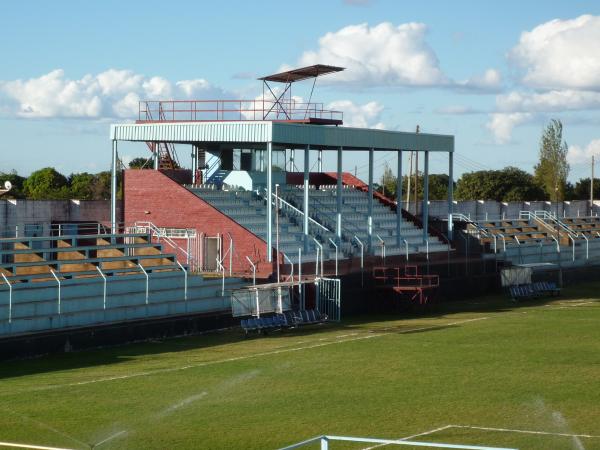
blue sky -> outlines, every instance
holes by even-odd
[[[13,2],[4,5],[0,21],[0,135],[0,170],[15,169],[24,174],[49,164],[64,172],[107,170],[110,161],[109,124],[135,118],[133,105],[138,98],[193,97],[255,98],[262,90],[255,77],[271,73],[282,67],[313,63],[338,64],[349,67],[340,77],[334,76],[317,86],[316,99],[332,106],[344,106],[346,124],[413,131],[418,123],[423,131],[456,135],[456,173],[514,165],[530,171],[536,162],[540,132],[550,118],[561,118],[570,149],[571,179],[588,176],[590,155],[600,155],[600,53],[600,5],[594,1],[500,2],[462,1],[352,1],[332,0],[295,2],[160,2],[156,1],[134,2]],[[121,152],[128,157],[146,155],[145,145],[125,145]],[[357,155],[345,160],[346,170],[364,166],[364,156]],[[445,161],[437,155],[432,161],[433,172],[446,172]],[[309,85],[294,92],[307,98]],[[377,171],[382,171],[383,157],[377,163]]]

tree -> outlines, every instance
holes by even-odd
[[[396,199],[396,189],[397,177],[393,173],[388,163],[386,161],[384,168],[384,172],[383,172],[379,186],[376,190],[382,193],[387,197],[391,199]]]
[[[574,200],[590,200],[590,177],[586,178],[582,178],[576,182],[572,189],[572,195],[569,197]],[[600,179],[594,177],[594,199],[600,199]]]
[[[152,158],[148,158],[139,157],[132,159],[129,163],[129,168],[132,169],[152,169],[153,167],[153,163]]]
[[[4,186],[4,182],[9,181],[12,185],[12,189],[8,193],[3,196],[3,198],[13,198],[15,199],[24,198],[23,185],[25,178],[21,176],[20,177],[14,169],[10,172],[0,172],[0,187]]]
[[[566,158],[568,147],[562,136],[563,128],[562,124],[560,120],[552,119],[543,132],[540,141],[539,158],[539,162],[534,169],[534,176],[536,181],[544,190],[549,198],[555,201],[561,201],[565,199],[566,183],[570,168]]]
[[[86,172],[82,172],[84,173],[71,174],[69,181],[71,197],[72,198],[83,200],[90,200],[94,199],[93,184],[94,186],[95,176]]]
[[[525,201],[542,200],[546,198],[545,193],[535,181],[532,175],[520,169],[513,167],[507,167],[501,170],[479,171],[466,173],[458,180],[455,195],[456,199],[461,200],[492,200],[508,202],[509,201]]]
[[[111,191],[111,171],[103,171],[95,175],[91,188],[92,192],[92,198],[95,200],[103,200],[110,199]],[[119,181],[121,176],[118,176]]]
[[[23,189],[27,198],[35,200],[69,199],[70,195],[67,178],[51,167],[47,167],[31,173],[31,175],[23,182]]]

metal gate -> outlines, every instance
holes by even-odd
[[[327,314],[329,321],[334,321],[339,322],[341,318],[340,293],[341,280],[337,279],[323,278],[315,278],[316,292],[316,301],[317,309],[322,313]]]

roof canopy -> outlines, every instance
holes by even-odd
[[[319,64],[305,67],[291,70],[267,76],[259,78],[259,80],[276,82],[289,83],[305,80],[306,79],[315,78],[321,75],[338,72],[345,70],[344,68],[340,67]]]

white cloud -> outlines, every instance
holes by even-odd
[[[427,27],[421,23],[408,23],[395,26],[387,21],[371,27],[366,23],[347,26],[334,32],[329,32],[320,38],[318,50],[304,52],[299,61],[300,66],[322,63],[344,67],[348,70],[329,76],[337,81],[365,85],[405,85],[424,86],[443,85],[450,82],[440,69],[437,57],[425,39]]]
[[[592,156],[598,158],[600,155],[600,139],[595,139],[588,143],[588,145],[584,147],[573,145],[569,147],[567,155],[567,159],[569,163],[574,164],[589,163]]]
[[[463,105],[450,105],[443,107],[437,108],[434,112],[438,114],[451,115],[457,115],[478,114],[482,112],[471,107]]]
[[[373,101],[360,105],[356,104],[349,100],[340,100],[329,103],[327,109],[338,111],[342,111],[344,114],[343,120],[345,126],[354,127],[384,129],[384,125],[380,120],[381,114],[384,110],[384,106],[377,102]]]
[[[513,128],[532,119],[532,114],[528,113],[517,112],[515,113],[494,113],[490,115],[490,120],[486,123],[486,127],[492,132],[497,143],[502,144],[510,142]]]
[[[88,74],[76,80],[67,78],[63,70],[58,69],[36,78],[24,80],[0,81],[0,112],[1,116],[31,118],[50,118],[54,117],[71,118],[136,118],[138,113],[138,103],[140,99],[158,100],[173,98],[202,98],[207,99],[222,98],[228,94],[222,89],[214,86],[204,79],[184,80],[173,83],[164,78],[156,76],[149,78],[131,71],[111,69],[95,75]],[[237,97],[229,93],[230,98]]]
[[[550,112],[570,110],[575,110],[596,109],[600,107],[600,92],[590,91],[568,90],[554,90],[538,93],[530,93],[514,91],[507,94],[498,96],[496,102],[499,110],[506,112]]]
[[[479,90],[486,91],[493,91],[501,89],[502,85],[502,77],[499,71],[495,69],[487,69],[483,75],[473,76],[466,80],[462,82],[458,82],[456,86],[461,86],[467,89]]]
[[[568,20],[557,19],[541,24],[530,31],[522,32],[519,43],[509,52],[509,58],[524,71],[521,80],[523,84],[536,88],[555,89],[559,88],[572,89],[593,90],[600,89],[600,54],[598,50],[600,43],[600,16],[583,15],[574,19]]]

